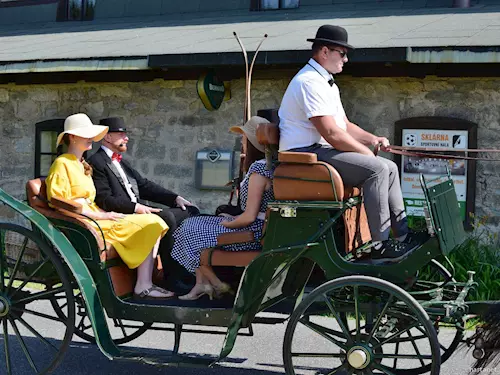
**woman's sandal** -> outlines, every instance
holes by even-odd
[[[175,293],[164,289],[155,285],[152,285],[151,287],[137,294],[135,293],[134,292],[133,297],[134,299],[145,300],[154,300],[169,299],[174,297]],[[165,296],[152,296],[150,295],[152,291],[156,291],[165,294]]]

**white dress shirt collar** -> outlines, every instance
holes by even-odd
[[[332,74],[331,74],[315,60],[312,58],[310,58],[308,62],[308,65],[314,69],[322,76],[328,81],[332,79],[334,79]]]
[[[101,145],[101,147],[106,153],[111,160],[113,153],[113,151],[106,147],[107,146]]]
[[[101,147],[106,153],[112,161],[119,173],[123,181],[126,190],[132,202],[137,203],[137,197],[132,190],[132,187],[126,173],[125,172],[120,163],[118,160],[114,160],[112,159],[113,151],[108,148],[105,146],[101,145]]]

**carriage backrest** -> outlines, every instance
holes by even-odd
[[[31,207],[37,209],[39,208],[44,209],[50,209],[47,200],[45,178],[36,178],[38,179],[29,180],[26,185],[26,193],[28,202]]]
[[[318,162],[317,155],[313,153],[297,152],[279,152],[278,157],[279,165],[276,169],[274,174],[275,178],[273,187],[276,200],[321,201],[339,201],[343,200],[346,194],[343,182],[339,174],[330,164],[322,162]],[[271,122],[258,124],[256,135],[259,143],[266,146],[277,146],[279,143],[279,128],[277,124]],[[358,195],[351,188],[346,195]]]
[[[50,207],[47,199],[45,178],[36,178],[38,179],[29,180],[26,185],[26,193],[29,205],[42,214],[50,219],[56,219],[56,227],[60,220],[75,224],[88,231],[96,241],[97,250],[104,250],[104,242],[101,234],[80,215],[72,215],[71,211],[63,210],[59,211]],[[116,264],[118,265],[108,268],[115,293],[118,296],[124,296],[132,293],[136,275],[134,270],[129,269],[126,265],[122,264]],[[75,234],[75,231],[67,228],[73,234],[65,233],[69,239],[74,241],[73,245],[77,251],[88,259],[92,257],[93,249],[86,249],[85,246],[90,246],[90,242],[82,240],[83,233]],[[106,242],[106,250],[100,252],[99,257],[102,262],[110,261],[120,257],[112,245]],[[60,228],[64,233],[64,229]],[[74,240],[78,237],[78,241]]]
[[[90,231],[95,238],[100,249],[104,248],[104,243],[101,235],[89,224],[81,218],[71,217],[60,212],[50,207],[48,203],[46,191],[46,184],[44,178],[36,178],[28,181],[26,185],[26,194],[29,205],[48,218],[58,219],[72,222]]]

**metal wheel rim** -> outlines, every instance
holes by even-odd
[[[16,224],[0,223],[0,294],[10,299],[10,308],[8,314],[0,319],[1,331],[4,351],[6,374],[12,374],[12,366],[10,345],[16,341],[21,348],[25,359],[36,374],[47,374],[54,370],[61,362],[70,344],[73,333],[75,315],[74,300],[70,282],[63,264],[59,257],[43,238],[34,232]],[[38,310],[38,306],[27,308],[31,303],[36,302],[42,303],[50,298],[50,291],[44,290],[40,292],[32,289],[30,283],[40,278],[44,269],[56,270],[57,278],[61,286],[57,288],[67,300],[67,312],[64,320],[58,317]],[[64,332],[63,337],[58,348],[51,341],[51,337],[45,337],[38,327],[34,327],[33,319],[37,323],[36,319],[42,319],[55,321],[62,325]],[[40,265],[34,267],[34,271],[30,269],[22,278],[23,281],[14,281],[22,271],[24,264],[22,260],[26,250],[26,245],[29,240],[37,245],[41,255]],[[20,234],[25,237],[18,257],[15,261],[15,266],[11,263],[9,268],[6,254],[5,237],[8,232]],[[55,356],[48,358],[49,363],[40,365],[32,356],[37,352],[30,349],[35,339],[46,345]],[[27,331],[35,337],[24,334],[20,331]],[[9,337],[12,332],[15,337]],[[31,340],[26,345],[26,339]]]
[[[387,281],[367,276],[346,276],[328,282],[315,289],[302,301],[292,314],[286,329],[283,347],[283,357],[286,373],[290,375],[295,375],[295,365],[292,359],[301,356],[308,357],[312,356],[338,360],[341,364],[334,368],[328,368],[326,374],[333,374],[344,369],[349,374],[361,374],[382,373],[393,374],[386,365],[382,365],[383,360],[389,361],[391,353],[387,352],[382,354],[372,353],[371,361],[367,369],[361,368],[356,369],[350,366],[346,353],[353,341],[356,346],[361,342],[361,330],[367,328],[361,326],[360,310],[357,311],[355,339],[349,343],[348,339],[344,342],[335,338],[338,331],[326,328],[323,332],[312,324],[305,324],[314,327],[315,331],[335,345],[339,345],[339,352],[305,353],[292,352],[292,342],[299,322],[304,324],[301,319],[307,311],[319,298],[333,290],[339,290],[346,287],[368,287],[384,291],[402,301],[407,305],[410,312],[414,315],[413,319],[424,327],[431,353],[421,357],[427,360],[431,360],[431,375],[439,374],[441,358],[436,333],[428,316],[423,308],[419,305],[417,301],[401,288]],[[350,332],[344,337],[352,336],[348,325],[340,328],[345,332]],[[341,320],[339,314],[330,308],[337,322]],[[375,333],[380,327],[379,317],[373,329]],[[374,349],[383,345],[372,344]],[[400,337],[405,331],[402,330],[396,337]],[[384,306],[383,313],[388,311]],[[371,345],[370,339],[366,341]]]
[[[75,293],[75,305],[76,309],[75,318],[75,325],[74,334],[84,340],[92,344],[97,343],[93,334],[93,329],[89,318],[87,312],[86,306],[79,290]],[[129,325],[132,323],[138,323],[138,322],[119,319],[113,319],[114,326],[120,328],[121,337],[113,338],[113,332],[110,331],[113,341],[117,345],[121,345],[132,341],[139,337],[152,327],[152,323],[139,322],[143,325]],[[63,318],[64,314],[61,309],[56,299],[51,299],[50,301],[59,317]]]

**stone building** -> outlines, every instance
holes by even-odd
[[[44,173],[55,153],[54,140],[63,118],[77,112],[85,112],[95,121],[107,116],[123,116],[128,125],[131,141],[127,156],[144,175],[194,201],[205,212],[213,212],[214,208],[228,199],[228,191],[197,188],[195,182],[195,153],[202,149],[232,150],[238,148],[238,138],[227,131],[229,126],[242,123],[244,96],[244,64],[233,30],[241,36],[249,51],[253,51],[264,33],[269,34],[257,59],[252,86],[252,112],[262,108],[277,108],[289,81],[308,58],[310,45],[304,40],[313,36],[318,26],[327,23],[342,25],[349,31],[350,43],[359,47],[350,56],[344,72],[336,78],[349,119],[370,131],[396,141],[395,121],[420,116],[438,116],[462,119],[477,124],[477,147],[482,148],[500,148],[500,50],[498,46],[500,1],[370,1],[359,2],[301,0],[298,9],[265,10],[257,1],[215,2],[191,1],[176,2],[152,1],[146,8],[133,0],[122,2],[103,0],[83,2],[47,1],[40,5],[28,0],[0,2],[0,188],[23,200],[26,180]],[[486,215],[488,224],[496,230],[500,223],[500,165],[493,162],[478,162],[473,189],[475,194],[474,211],[479,215]],[[197,93],[197,80],[207,71],[215,72],[225,83],[231,93],[218,110],[207,111]],[[0,219],[10,219],[8,211],[0,207]],[[79,5],[80,13],[68,12],[72,3]],[[467,8],[452,7],[458,4]]]

